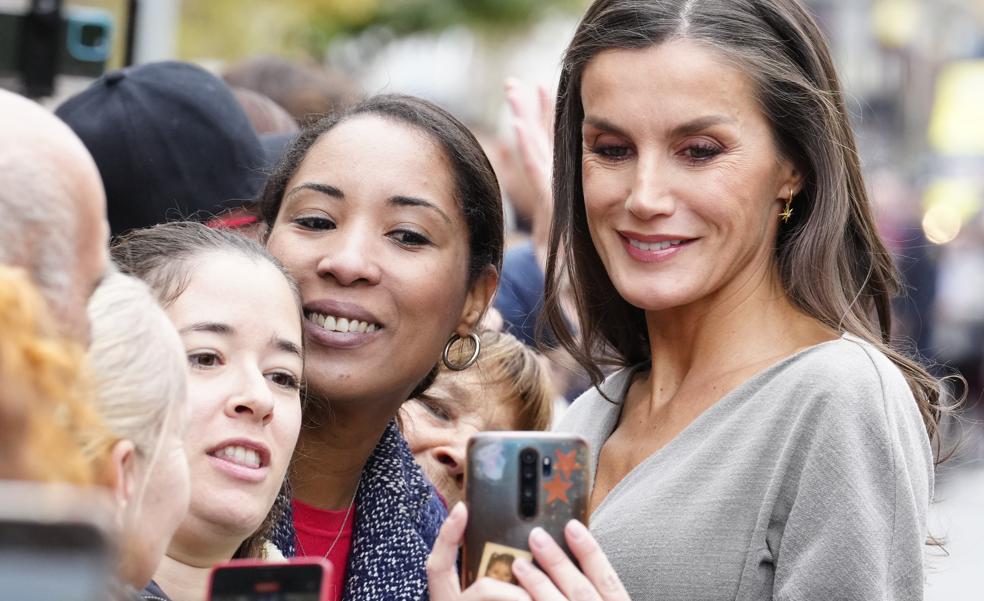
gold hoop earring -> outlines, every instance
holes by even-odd
[[[780,212],[779,217],[783,223],[787,223],[791,217],[793,213],[792,204],[794,193],[793,189],[790,187],[789,193],[789,197],[785,204],[784,210]]]
[[[462,371],[472,366],[477,360],[480,353],[481,343],[479,335],[472,331],[466,336],[472,340],[474,347],[472,353],[467,360],[462,363],[453,363],[449,356],[453,345],[464,337],[456,333],[451,336],[444,349],[442,356],[442,362],[449,370],[456,371]]]

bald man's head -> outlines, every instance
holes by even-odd
[[[58,320],[64,333],[86,343],[88,336],[87,301],[107,268],[108,225],[106,219],[106,201],[98,170],[90,154],[69,127],[38,105],[17,95],[0,90],[0,263],[15,265],[27,270],[47,301],[52,313]]]

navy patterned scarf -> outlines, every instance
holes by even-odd
[[[343,597],[343,601],[415,601],[428,599],[425,564],[447,511],[432,485],[425,479],[395,421],[391,421],[367,462],[363,471],[356,500],[356,517]],[[288,558],[295,555],[296,538],[288,503],[288,512],[273,530],[272,540]]]

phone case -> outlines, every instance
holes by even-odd
[[[572,435],[537,432],[488,432],[475,435],[469,440],[465,475],[466,497],[469,515],[462,554],[462,584],[466,587],[479,578],[487,576],[514,583],[511,570],[512,561],[520,557],[532,559],[528,546],[528,534],[537,526],[544,528],[570,556],[563,534],[564,527],[571,518],[587,523],[588,492],[590,481],[587,444],[582,438]],[[536,455],[535,463],[523,463],[532,450]],[[531,484],[528,478],[531,465],[537,480]],[[531,500],[527,491],[536,491]]]
[[[319,557],[289,558],[286,562],[273,562],[251,559],[232,560],[216,565],[211,569],[208,601],[227,599],[265,601],[284,598],[299,601],[329,601],[332,597],[330,591],[333,568],[331,562]]]

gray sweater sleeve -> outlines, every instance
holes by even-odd
[[[801,430],[795,449],[789,453],[789,469],[780,486],[766,540],[775,562],[774,599],[785,601],[830,600],[906,600],[923,598],[923,554],[927,511],[932,489],[932,456],[921,418],[905,379],[889,360],[866,345],[858,344],[851,361],[837,361],[819,370],[816,381],[802,383],[814,399],[796,427]]]

